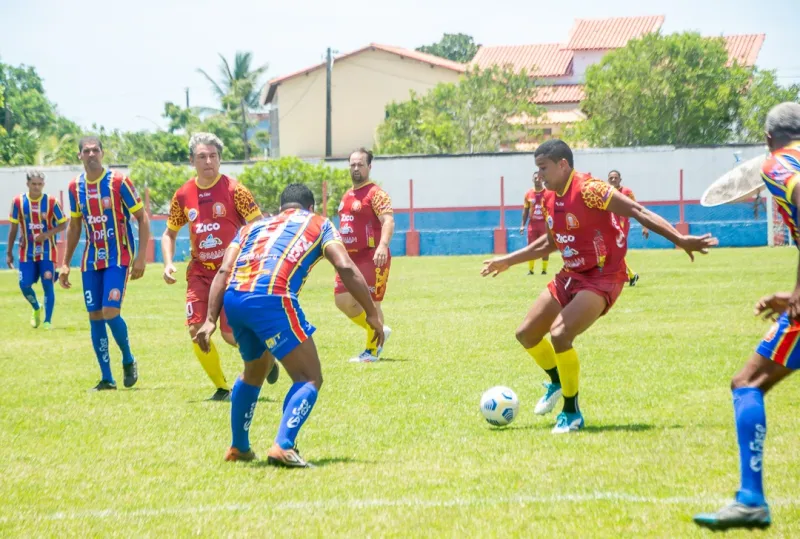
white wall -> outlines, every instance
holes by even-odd
[[[585,74],[588,67],[594,64],[599,63],[608,51],[606,50],[602,50],[600,51],[575,51],[573,58],[573,82],[577,83],[581,83],[585,81]]]
[[[395,208],[407,208],[409,204],[408,180],[414,178],[415,208],[427,208],[493,206],[499,205],[499,177],[505,176],[506,205],[519,205],[526,190],[530,188],[532,173],[535,167],[533,152],[455,156],[387,157],[374,160],[372,175],[391,194]],[[766,152],[765,146],[732,146],[701,148],[664,147],[575,150],[575,169],[606,179],[609,169],[619,169],[623,177],[623,183],[632,189],[640,202],[674,201],[679,199],[679,170],[684,169],[684,199],[698,200],[707,186],[736,165],[736,154],[743,161]],[[5,218],[13,196],[25,190],[25,168],[0,168],[0,220]],[[80,167],[52,167],[44,169],[47,175],[47,192],[56,195],[63,189],[66,203],[66,191],[69,180],[81,172]],[[235,177],[239,175],[245,164],[223,164],[222,171]],[[331,166],[347,168],[347,160],[328,161]]]

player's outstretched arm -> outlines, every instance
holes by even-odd
[[[512,253],[484,261],[484,266],[481,271],[482,276],[492,275],[494,277],[506,270],[513,265],[542,258],[557,250],[557,248],[550,234],[550,232],[541,236],[525,247]]]
[[[193,339],[206,354],[210,351],[210,338],[216,329],[216,324],[222,309],[223,303],[223,298],[227,282],[240,251],[240,247],[238,243],[231,243],[226,250],[222,263],[212,282],[209,293],[207,319],[198,331]]]
[[[174,264],[174,254],[176,246],[177,232],[168,226],[163,233],[161,240],[161,248],[164,264],[164,268],[162,276],[164,280],[167,284],[175,284],[176,280],[173,275],[177,270]]]
[[[144,274],[146,266],[147,248],[150,237],[150,224],[149,217],[142,207],[132,215],[137,219],[139,232],[139,251],[134,261],[130,277],[133,280],[141,278]]]
[[[14,264],[13,249],[16,238],[17,233],[19,228],[17,223],[11,223],[8,234],[7,243],[6,262],[9,269],[14,269]]]
[[[635,219],[644,227],[664,237],[685,251],[693,262],[695,251],[706,255],[709,248],[718,245],[718,240],[709,233],[702,236],[681,235],[668,221],[626,196],[613,192],[605,210],[621,216]]]
[[[324,248],[324,256],[334,267],[347,290],[365,311],[367,324],[372,328],[375,334],[374,341],[378,347],[383,346],[384,340],[383,320],[373,301],[366,281],[361,273],[352,261],[343,245],[337,242],[330,242]]]
[[[792,294],[791,292],[780,292],[764,297],[755,305],[754,314],[757,316],[761,315],[764,320],[776,320],[781,314],[787,310]]]
[[[59,272],[59,282],[62,287],[66,289],[72,287],[69,281],[70,263],[80,240],[81,232],[81,225],[80,218],[72,217],[69,221],[66,237],[67,243],[61,268]]]

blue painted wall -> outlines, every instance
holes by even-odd
[[[426,212],[415,214],[415,228],[420,232],[420,255],[450,255],[485,254],[493,252],[493,230],[499,226],[500,210],[481,210],[475,211]],[[704,208],[699,205],[687,205],[684,212],[692,234],[710,233],[719,238],[721,247],[740,247],[763,246],[767,244],[767,224],[763,211],[758,220],[754,219],[752,204],[744,203],[715,208]],[[648,249],[673,248],[672,244],[654,233],[646,240],[642,238],[640,225],[633,223],[628,243],[630,249]],[[518,231],[522,210],[506,210],[507,243],[509,250],[515,250],[525,246],[527,236],[519,235]],[[396,213],[396,233],[391,242],[392,253],[396,256],[405,256],[405,233],[409,228],[409,215],[405,213]],[[151,224],[155,245],[155,261],[162,263],[160,239],[166,227],[166,220],[153,220]],[[188,231],[184,228],[179,234],[176,246],[176,261],[187,260],[190,254]],[[651,210],[673,223],[679,220],[679,205],[650,206]],[[5,257],[8,224],[0,224],[0,256]],[[72,260],[72,265],[79,265],[83,248],[81,244]]]

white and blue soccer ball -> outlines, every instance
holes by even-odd
[[[495,426],[502,426],[510,424],[517,416],[519,408],[519,401],[517,396],[514,391],[507,387],[503,386],[495,386],[486,391],[481,397],[480,406],[481,411],[487,422]]]

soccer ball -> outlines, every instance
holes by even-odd
[[[480,406],[481,411],[486,421],[495,426],[502,426],[510,424],[518,414],[519,402],[517,395],[510,388],[502,386],[495,386],[486,391],[481,397]]]

